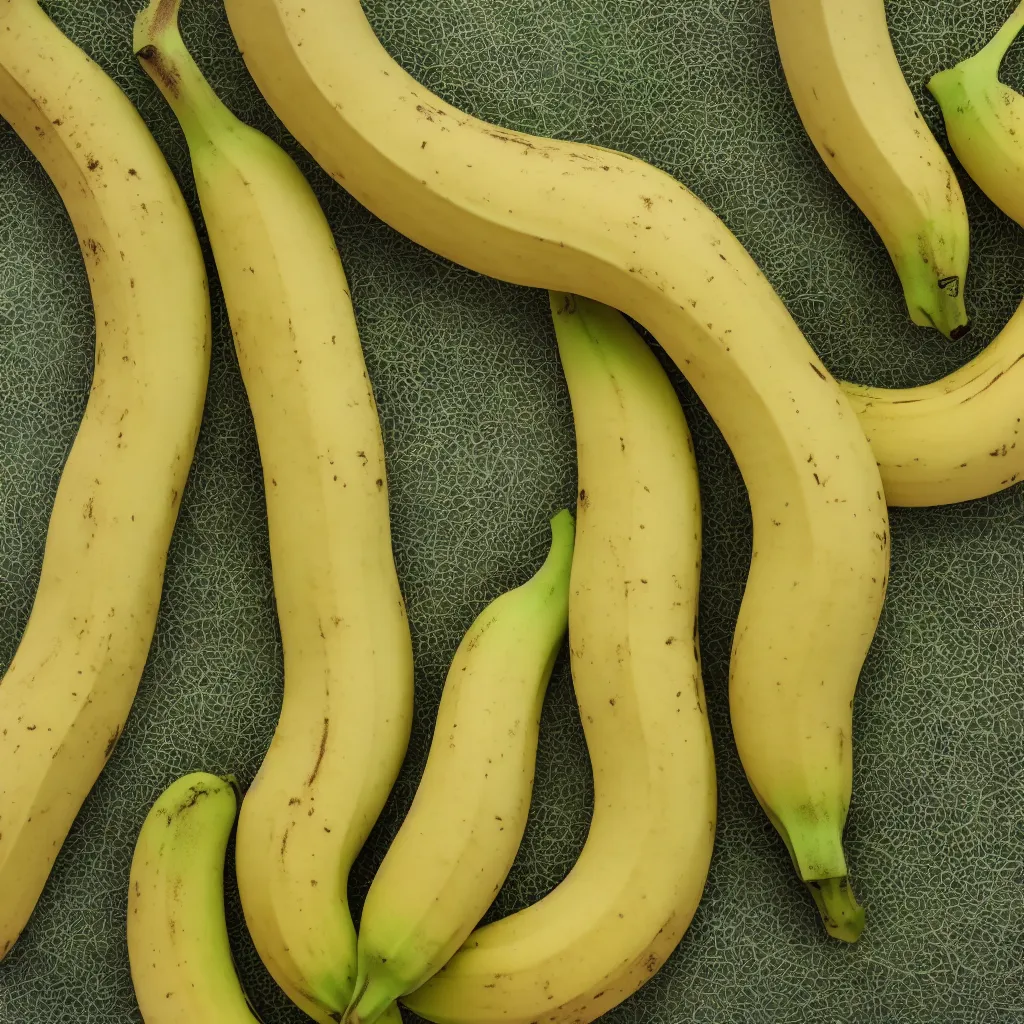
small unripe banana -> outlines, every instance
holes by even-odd
[[[151,808],[138,837],[130,872],[127,928],[128,950],[133,984],[144,1024],[259,1024],[236,975],[226,928],[223,883],[226,848],[237,813],[236,780],[200,772],[185,776],[168,787]]]

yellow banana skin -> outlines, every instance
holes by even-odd
[[[903,75],[889,37],[883,0],[771,0],[772,18],[784,72],[799,115],[813,144],[833,175],[873,225],[888,250],[901,281],[911,319],[920,326],[932,326],[955,340],[970,328],[963,300],[969,253],[969,225],[962,194],[952,168],[924,121]]]
[[[87,408],[60,480],[49,524],[39,586],[26,630],[0,686],[0,958],[11,948],[33,910],[69,828],[119,738],[142,675],[155,626],[168,547],[196,444],[209,371],[210,313],[204,264],[191,218],[168,166],[133,105],[103,71],[55,27],[34,0],[1,0],[0,5],[0,111],[40,161],[65,203],[81,246],[95,308],[97,357]]]
[[[894,506],[934,506],[972,500],[1008,488],[1024,477],[1024,446],[1021,442],[1024,380],[1024,309],[1022,305],[992,343],[968,364],[941,380],[914,388],[889,389],[850,384],[843,385],[876,455],[888,503]]]
[[[403,1001],[420,1016],[445,1024],[590,1022],[620,1003],[650,978],[680,941],[700,901],[710,863],[716,823],[715,770],[704,698],[696,631],[701,549],[701,519],[697,472],[686,422],[675,391],[653,354],[618,312],[575,296],[552,293],[551,304],[576,427],[579,470],[578,536],[571,577],[569,624],[573,679],[594,772],[594,814],[588,838],[577,864],[554,890],[533,906],[476,931],[443,971]]]
[[[1024,97],[998,80],[999,68],[1008,49],[1024,26],[1024,4],[1020,4],[983,50],[953,67],[937,74],[929,81],[928,88],[940,104],[950,145],[966,171],[992,201],[1018,224],[1024,225],[1024,193],[1021,176],[1024,165]]]
[[[909,389],[889,389],[843,384],[874,450],[890,505],[929,506],[972,500],[1008,488],[1024,477],[1024,446],[1021,442],[1024,382],[1024,309],[1022,305],[990,345],[961,368],[941,380]],[[935,76],[928,85],[943,108],[948,135],[957,157],[986,194],[1023,227],[1024,140],[1024,98],[998,81],[998,70],[1004,54],[1024,25],[1024,8],[1021,4],[989,44],[973,57]]]
[[[474,119],[427,91],[393,61],[377,40],[357,0],[226,0],[227,14],[248,66],[264,95],[295,137],[361,202],[397,229],[442,255],[504,281],[584,295],[623,311],[647,327],[687,377],[718,424],[737,459],[751,498],[755,549],[733,650],[730,694],[735,738],[749,781],[789,841],[801,877],[809,881],[847,876],[841,836],[849,794],[851,706],[855,685],[881,609],[888,569],[887,513],[877,466],[850,407],[753,261],[726,227],[684,185],[638,159],[594,146],[529,136]]]
[[[372,1024],[399,997],[419,987],[449,960],[487,910],[510,870],[525,830],[533,786],[539,725],[544,695],[566,629],[574,535],[573,516],[566,510],[551,519],[551,546],[545,562],[528,582],[491,602],[469,628],[454,657],[443,690],[427,762],[411,808],[376,875],[366,899],[359,927],[359,971],[353,1003],[345,1019],[352,1024]]]
[[[347,873],[389,794],[406,749],[412,717],[412,644],[392,552],[383,442],[344,273],[329,226],[308,184],[290,158],[266,137],[238,121],[218,100],[189,56],[177,28],[178,2],[163,0],[142,11],[136,27],[135,49],[183,124],[254,420],[262,459],[276,600],[284,653],[284,698],[281,716],[268,753],[241,806],[236,853],[238,884],[247,924],[263,962],[289,997],[316,1021],[337,1021],[350,1001],[356,969],[356,937],[348,906]]]
[[[197,772],[177,780],[157,800],[142,826],[133,857],[129,885],[127,941],[133,983],[144,1024],[259,1024],[235,973],[225,921],[223,881],[226,848],[235,819],[237,804],[234,779]]]

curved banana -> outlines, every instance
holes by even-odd
[[[132,104],[102,69],[60,32],[34,0],[4,0],[0,5],[0,111],[43,165],[63,199],[79,239],[95,309],[97,358],[87,408],[62,474],[49,524],[40,582],[26,630],[0,688],[0,958],[11,948],[34,908],[68,830],[121,734],[144,668],[156,622],[168,547],[197,440],[209,369],[210,315],[205,269],[191,217],[162,154]]]
[[[890,505],[927,506],[965,501],[995,493],[1024,478],[1024,445],[1021,441],[1024,385],[1024,305],[1021,306],[994,341],[969,363],[939,381],[908,389],[889,389],[843,384],[875,453]],[[1012,218],[1024,227],[1024,98],[998,81],[998,68],[1008,47],[1024,25],[1023,3],[986,47],[975,56],[934,77],[928,85],[942,105],[950,140],[959,159],[986,194]]]
[[[200,198],[227,305],[238,358],[253,413],[263,466],[275,592],[284,653],[284,702],[271,747],[242,805],[235,856],[244,915],[258,951],[279,986],[312,1018],[337,1021],[351,999],[356,966],[356,938],[346,896],[349,869],[389,794],[406,750],[412,715],[412,644],[392,552],[383,442],[344,273],[329,225],[302,173],[276,144],[234,118],[213,93],[184,47],[177,26],[178,0],[160,0],[139,14],[135,39],[139,57],[177,114],[187,137]]]
[[[177,780],[159,797],[145,820],[136,845],[130,872],[127,927],[128,950],[132,979],[141,1014],[146,1024],[259,1024],[235,973],[225,921],[223,882],[226,847],[236,815],[235,779],[197,772]]]
[[[1024,6],[1022,2],[989,43],[975,55],[932,77],[927,86],[942,108],[948,138],[955,154],[971,177],[994,203],[1018,224],[1024,225],[1024,191],[1022,173],[1024,166],[1024,97],[998,80],[999,68],[1007,51],[1024,26]]]
[[[226,0],[229,20],[256,83],[295,137],[357,198],[383,219],[430,249],[480,272],[519,284],[581,294],[622,310],[647,327],[689,379],[733,450],[751,497],[754,555],[734,642],[730,688],[734,731],[748,779],[789,843],[801,877],[808,881],[846,878],[841,838],[850,781],[851,706],[855,685],[881,609],[888,571],[887,513],[878,471],[862,431],[842,394],[748,254],[720,220],[681,184],[638,159],[599,147],[526,135],[477,120],[430,93],[397,65],[378,42],[357,0]],[[839,784],[834,783],[836,750],[843,756]]]
[[[900,278],[911,319],[920,326],[933,326],[955,340],[970,329],[963,301],[969,254],[969,226],[963,197],[954,172],[919,111],[893,51],[882,0],[771,0],[772,19],[786,80],[805,129],[827,167],[880,234]]]
[[[996,493],[1024,478],[1024,445],[1021,441],[1024,385],[1024,308],[1022,304],[994,341],[968,364],[939,381],[908,389],[890,389],[851,384],[842,385],[875,452],[888,502],[892,506],[933,506],[966,501]]]
[[[443,971],[404,1001],[419,1015],[446,1024],[487,1024],[593,1020],[629,996],[651,977],[681,940],[701,897],[712,853],[716,816],[714,759],[704,700],[696,628],[701,549],[700,498],[690,437],[678,398],[656,358],[623,318],[609,308],[573,296],[552,294],[552,309],[576,427],[579,468],[578,534],[571,579],[569,621],[573,679],[594,771],[594,814],[588,838],[578,862],[561,884],[535,905],[477,930]]]
[[[541,709],[553,665],[566,629],[574,534],[573,516],[565,510],[551,520],[552,545],[544,564],[528,582],[490,602],[470,627],[454,656],[443,690],[427,762],[411,808],[375,876],[364,905],[359,927],[359,971],[353,1001],[345,1019],[353,1024],[371,1024],[401,996],[419,987],[450,959],[488,909],[511,868],[525,829],[532,792]]]

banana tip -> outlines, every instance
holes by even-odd
[[[865,925],[865,910],[857,902],[848,878],[844,876],[810,881],[806,882],[819,911],[827,933],[832,937],[848,943],[855,943],[859,938]]]

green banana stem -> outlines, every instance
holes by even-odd
[[[181,0],[151,0],[150,4],[136,18],[133,41],[136,56],[157,85],[180,122],[190,146],[214,139],[218,133],[233,130],[239,123],[210,86],[189,52],[181,35],[178,20]]]
[[[568,510],[563,509],[550,519],[551,543],[546,559],[531,581],[539,590],[547,584],[549,593],[553,595],[558,591],[567,603],[568,596],[567,581],[571,567],[575,538],[575,523],[573,515]]]
[[[929,80],[926,86],[943,108],[948,104],[952,110],[956,104],[959,85],[970,75],[998,79],[999,68],[1009,49],[1024,27],[1024,0],[1022,1],[989,42],[974,55],[962,61],[953,67],[938,73]]]
[[[972,60],[990,66],[993,72],[998,73],[998,69],[1010,47],[1024,27],[1024,0],[1022,1],[992,39]]]

